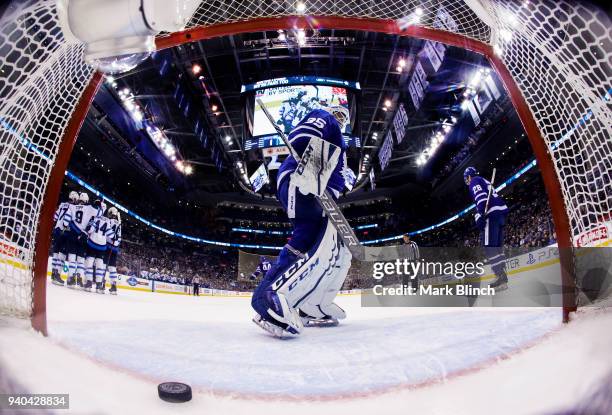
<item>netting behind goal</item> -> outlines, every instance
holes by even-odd
[[[21,2],[19,9],[9,9],[8,15],[3,18],[0,37],[0,243],[5,248],[0,255],[2,270],[0,277],[0,311],[20,316],[29,316],[32,309],[32,269],[35,255],[47,255],[46,251],[36,253],[35,244],[40,214],[47,183],[59,148],[60,141],[74,108],[93,73],[93,69],[83,63],[83,46],[66,43],[58,24],[54,1],[40,2]]]
[[[305,17],[296,12],[295,1],[279,0],[204,0],[188,24],[188,35],[179,42],[258,29],[290,29],[297,25],[304,27],[349,28],[418,36],[477,50],[496,62],[495,69],[508,72],[512,79],[502,77],[508,88],[518,88],[513,101],[524,124],[535,121],[533,130],[527,129],[543,173],[553,208],[557,233],[567,234],[568,242],[609,219],[612,191],[610,176],[612,147],[610,137],[612,118],[610,104],[612,41],[610,19],[605,13],[560,1],[443,0],[439,1],[316,0],[306,1]],[[61,142],[75,138],[64,134],[77,105],[94,72],[83,60],[83,47],[62,35],[55,0],[24,2],[0,23],[0,243],[8,248],[0,250],[0,311],[23,316],[31,315],[33,270],[36,259],[45,257],[49,252],[40,252],[41,242],[50,238],[50,234],[40,234],[43,202],[48,199],[48,178],[66,166],[56,161]],[[159,38],[159,44],[169,45],[173,34]],[[498,55],[487,54],[487,48]]]

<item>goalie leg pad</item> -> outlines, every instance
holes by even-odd
[[[347,247],[340,241],[340,248],[338,258],[333,268],[333,271],[300,306],[300,311],[312,319],[330,319],[338,320],[346,318],[346,314],[343,309],[333,302],[345,281],[347,275],[350,268],[352,256]]]
[[[317,239],[318,243],[308,251],[304,257],[300,259],[289,267],[275,279],[271,286],[274,291],[284,294],[292,307],[300,307],[303,302],[332,274],[339,257],[340,243],[337,233],[331,222],[325,220],[325,226],[322,233]]]
[[[256,310],[257,314],[253,321],[267,331],[278,337],[282,337],[285,332],[292,335],[297,335],[302,331],[303,325],[297,310],[290,306],[284,295],[268,288],[262,289],[257,288],[253,296],[251,306]],[[274,329],[270,326],[277,326]],[[266,324],[262,323],[262,320],[266,322]]]
[[[301,331],[302,323],[297,310],[300,304],[312,293],[325,277],[330,275],[339,253],[339,246],[337,234],[332,224],[325,221],[325,226],[318,236],[317,242],[309,251],[304,254],[291,247],[285,247],[281,252],[276,263],[271,268],[255,291],[252,300],[252,306],[261,318],[278,325],[285,329],[290,328],[297,332]]]

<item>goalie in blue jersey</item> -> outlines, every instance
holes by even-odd
[[[480,243],[485,249],[485,254],[491,267],[497,278],[489,285],[499,290],[506,289],[508,280],[505,268],[505,257],[503,249],[504,239],[504,230],[508,208],[503,200],[495,191],[490,182],[480,176],[477,170],[473,167],[467,167],[464,172],[464,181],[468,185],[470,193],[476,205],[477,212],[475,216],[476,226],[480,231]]]
[[[342,139],[341,129],[348,121],[344,109],[327,107],[310,111],[290,133],[288,138],[301,160],[288,156],[279,169],[277,183],[277,196],[294,227],[291,238],[281,251],[277,260],[266,274],[254,293],[251,304],[257,313],[253,321],[261,327],[276,336],[281,337],[286,334],[298,335],[305,325],[329,323],[333,325],[346,316],[344,310],[333,302],[345,279],[351,263],[351,254],[324,213],[316,198],[324,193],[326,188],[336,199],[345,188],[346,160],[346,145]]]

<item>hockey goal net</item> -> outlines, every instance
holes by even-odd
[[[317,28],[366,30],[429,39],[473,50],[486,56],[503,81],[528,134],[544,180],[552,209],[559,246],[571,248],[580,236],[598,227],[609,218],[612,193],[612,156],[610,90],[611,86],[612,25],[607,14],[590,7],[561,1],[453,0],[430,1],[392,0],[303,0],[305,10],[298,12],[293,0],[204,0],[183,32],[160,36],[156,44],[161,48],[201,39],[244,32],[296,28]],[[44,330],[45,286],[52,218],[64,172],[81,123],[102,76],[84,62],[84,46],[63,37],[56,0],[13,2],[3,17],[0,29],[0,311],[6,314],[33,318],[35,327]],[[570,293],[565,300],[566,311],[576,306],[572,290],[575,282],[567,271],[562,280]]]

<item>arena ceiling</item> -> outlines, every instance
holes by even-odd
[[[171,190],[173,197],[201,201],[219,200],[226,196],[250,197],[241,183],[237,163],[253,161],[253,155],[244,151],[244,101],[240,95],[241,86],[262,80],[295,75],[315,75],[357,81],[361,86],[358,130],[363,147],[349,151],[349,165],[357,170],[364,159],[375,160],[382,139],[374,140],[373,134],[382,137],[389,126],[399,102],[410,102],[407,86],[415,58],[422,48],[423,40],[386,34],[340,30],[310,31],[306,32],[306,41],[301,45],[287,32],[283,41],[279,32],[258,32],[204,40],[157,52],[129,73],[114,78],[115,87],[106,82],[98,94],[79,138],[77,152],[98,154],[107,171],[117,175],[127,175],[158,191]],[[472,133],[469,123],[455,131],[437,160],[424,167],[417,166],[415,160],[431,135],[444,119],[462,114],[458,99],[472,73],[485,64],[482,57],[466,50],[450,47],[440,70],[431,80],[422,105],[418,111],[409,114],[408,134],[402,144],[394,149],[390,164],[382,173],[376,171],[378,192],[407,185],[430,191],[433,172]],[[117,95],[122,88],[128,88],[143,108],[147,118],[161,129],[174,144],[183,160],[193,166],[193,175],[179,173],[168,159],[144,143],[147,139],[143,131],[126,127],[126,111]],[[208,134],[206,143],[193,131],[197,122],[205,123]],[[75,157],[71,166],[78,172],[83,161],[88,157]],[[406,63],[400,71],[398,63],[402,58]],[[225,139],[228,135],[233,139],[229,146]]]

